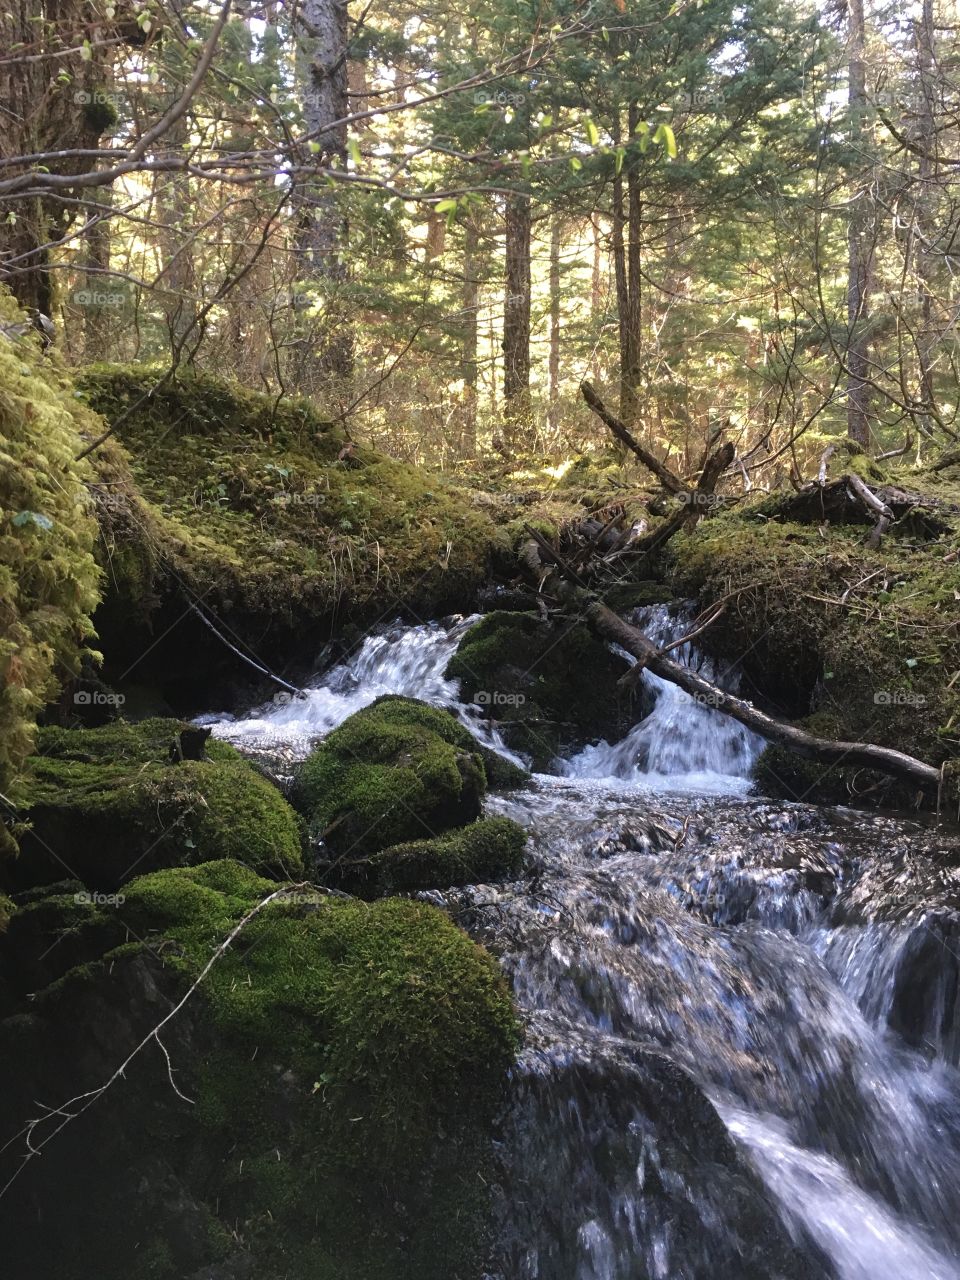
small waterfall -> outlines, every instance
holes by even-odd
[[[648,671],[642,676],[656,697],[653,709],[621,742],[593,744],[565,763],[562,772],[571,777],[619,779],[657,790],[683,790],[697,793],[747,791],[751,768],[765,742],[750,730],[712,708],[707,700],[691,697],[680,688]],[[689,613],[674,615],[667,606],[662,605],[639,611],[633,620],[654,643],[663,646],[683,636],[693,618]],[[739,692],[738,675],[705,659],[688,642],[673,653],[676,660],[701,671],[705,677],[730,692]]]
[[[481,707],[459,702],[457,682],[445,679],[444,672],[465,633],[478,618],[458,619],[449,625],[437,622],[415,626],[394,625],[365,638],[357,650],[317,680],[302,697],[280,691],[271,700],[242,717],[212,714],[199,717],[198,723],[211,725],[215,735],[249,751],[270,752],[279,748],[292,760],[305,758],[313,744],[357,711],[386,693],[415,698],[452,710],[482,742],[519,763],[519,759],[505,746],[495,728],[483,715]]]
[[[562,764],[562,777],[537,776],[533,787],[488,799],[488,810],[509,814],[530,830],[529,873],[521,881],[426,894],[500,957],[528,1029],[499,1143],[502,1169],[496,1192],[498,1239],[487,1280],[960,1280],[960,1074],[960,938],[955,855],[931,875],[920,828],[892,817],[767,801],[747,794],[750,767],[763,743],[740,726],[646,672],[656,696],[652,711],[619,744],[598,743]],[[503,750],[495,729],[442,675],[469,620],[453,624],[390,628],[318,681],[305,700],[279,698],[245,718],[208,717],[218,734],[245,748],[282,748],[295,758],[347,716],[385,692],[415,696],[452,710],[486,743]],[[651,638],[663,644],[683,633],[687,620],[659,607],[637,618]],[[687,648],[676,655],[733,691],[737,680]]]
[[[789,1140],[782,1124],[729,1107],[720,1109],[729,1130],[744,1143],[795,1231],[810,1227],[814,1236],[835,1263],[839,1280],[956,1280],[958,1264],[934,1249],[923,1233],[906,1225],[892,1210],[861,1190],[834,1160],[798,1147]]]

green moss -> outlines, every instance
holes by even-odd
[[[110,762],[119,766],[147,763],[167,763],[181,731],[193,728],[188,722],[169,717],[153,717],[133,723],[122,720],[92,729],[67,729],[57,726],[46,726],[39,731],[36,753],[47,758],[97,764]],[[204,750],[209,759],[221,762],[239,762],[243,758],[231,745],[208,737]]]
[[[217,614],[301,636],[305,619],[347,614],[364,617],[398,599],[421,612],[468,601],[486,575],[489,557],[504,540],[497,523],[445,480],[349,441],[343,429],[323,420],[306,400],[277,400],[200,374],[179,375],[140,405],[145,390],[159,382],[160,371],[141,367],[93,366],[77,375],[86,400],[111,422],[120,422],[121,445],[99,458],[106,565],[111,591],[107,609],[119,629],[123,607],[149,610],[182,579]]]
[[[434,835],[477,818],[486,785],[484,765],[471,736],[452,714],[413,700],[389,696],[361,710],[333,731],[302,765],[293,798],[307,816],[312,831],[336,857],[363,857],[396,842]]]
[[[367,893],[386,894],[493,881],[516,874],[521,870],[527,835],[523,827],[504,816],[481,820],[433,839],[417,840],[391,846],[349,870],[348,874]]]
[[[619,738],[631,722],[631,709],[617,685],[627,667],[580,622],[547,623],[533,613],[492,612],[484,616],[464,637],[445,674],[460,681],[462,699],[483,706],[497,720],[509,746],[529,754],[537,768],[548,768],[559,753],[599,737]]]
[[[85,502],[89,466],[73,461],[81,446],[80,431],[100,426],[99,420],[77,400],[54,358],[42,356],[34,336],[0,339],[0,791],[5,793],[32,746],[36,717],[43,705],[58,694],[63,677],[77,671],[92,631],[90,616],[97,600],[98,574],[92,553],[96,525]],[[11,325],[30,324],[4,289],[0,288],[0,322]],[[10,851],[11,841],[4,827],[0,825],[0,848]]]
[[[424,904],[392,898],[368,905],[301,889],[263,908],[209,974],[202,990],[214,1047],[198,1071],[195,1119],[212,1135],[230,1134],[229,1154],[219,1171],[217,1193],[228,1221],[243,1221],[247,1239],[263,1249],[259,1274],[272,1274],[262,1260],[277,1251],[286,1261],[311,1239],[317,1256],[299,1275],[469,1277],[463,1258],[478,1262],[484,1198],[480,1175],[491,1122],[517,1045],[517,1025],[498,966],[439,911]],[[141,936],[159,946],[185,984],[197,976],[219,941],[277,887],[232,862],[149,874],[128,886],[123,915]],[[326,1271],[338,1256],[341,1270]]]
[[[14,904],[10,898],[0,893],[0,932],[5,932],[16,909]]]
[[[960,741],[960,638],[953,623],[960,591],[960,567],[944,555],[952,540],[917,540],[888,535],[878,550],[867,547],[861,529],[759,521],[756,506],[748,504],[741,514],[716,517],[675,542],[672,581],[677,594],[699,596],[702,606],[726,597],[726,612],[710,629],[706,642],[729,662],[739,662],[754,688],[783,713],[829,738],[873,742],[897,748],[936,765],[958,753]],[[759,764],[759,778],[776,793],[829,801],[868,797],[887,803],[912,803],[916,791],[843,766],[817,769],[772,747]]]
[[[296,816],[280,793],[226,744],[210,743],[210,760],[171,763],[168,754],[181,722],[157,719],[130,726],[122,722],[90,730],[43,729],[39,740],[42,754],[31,759],[17,794],[31,829],[22,837],[22,857],[8,872],[18,887],[62,876],[65,867],[90,886],[113,890],[134,872],[222,857],[233,857],[269,874],[293,876],[302,870],[300,830]]]
[[[372,904],[333,899],[305,888],[271,903],[245,928],[242,948],[229,952],[211,973],[205,992],[219,1031],[239,1047],[253,1043],[279,1053],[311,1082],[322,1078],[323,1095],[315,1107],[327,1113],[324,1121],[353,1136],[341,1153],[356,1159],[371,1132],[380,1150],[424,1138],[462,1105],[494,1094],[514,1048],[515,1024],[503,983],[495,964],[436,908],[393,898]],[[179,943],[170,962],[192,978],[209,959],[211,942],[223,938],[238,920],[278,887],[237,863],[225,861],[152,873],[127,885],[123,915],[146,936],[159,932]]]

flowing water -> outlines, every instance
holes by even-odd
[[[593,744],[526,788],[488,800],[488,810],[511,815],[531,831],[529,869],[523,881],[428,895],[499,955],[529,1028],[500,1142],[499,1241],[490,1280],[758,1280],[762,1277],[834,1277],[838,1280],[960,1280],[960,889],[955,842],[904,819],[753,798],[747,776],[762,743],[745,729],[648,673],[654,708],[619,744]],[[353,711],[390,691],[453,709],[486,744],[505,749],[494,727],[442,675],[468,621],[387,630],[318,682],[305,699],[277,701],[243,719],[208,717],[216,732],[241,746],[291,760]],[[660,607],[641,619],[648,634],[664,641],[683,625]],[[732,688],[732,676],[706,671]]]

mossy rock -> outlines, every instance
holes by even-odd
[[[345,874],[349,883],[365,894],[374,896],[494,881],[518,874],[522,866],[527,833],[519,824],[505,817],[494,817],[481,820],[433,839],[415,840],[390,846],[369,858],[347,867]]]
[[[16,889],[63,878],[64,872],[101,891],[114,891],[135,873],[224,857],[236,858],[261,872],[279,876],[298,875],[303,867],[298,819],[279,791],[226,744],[210,742],[210,759],[170,762],[169,750],[183,726],[176,720],[149,720],[140,725],[119,723],[88,730],[43,729],[39,738],[40,754],[32,758],[16,795],[29,828],[21,838],[21,856],[2,870],[7,883]]]
[[[302,765],[294,784],[293,801],[307,817],[312,836],[321,839],[333,858],[362,858],[401,841],[428,838],[477,819],[486,786],[485,767],[474,739],[452,714],[415,700],[388,695],[357,712],[327,736]]]
[[[459,680],[462,700],[478,704],[497,721],[507,744],[530,757],[536,769],[550,769],[556,757],[600,738],[619,740],[634,721],[634,708],[617,685],[627,666],[579,621],[544,622],[537,614],[498,611],[485,615],[466,633],[445,674]]]
[[[84,485],[90,474],[89,464],[76,462],[83,431],[103,429],[101,420],[74,397],[73,388],[53,356],[43,356],[28,319],[0,285],[0,323],[24,334],[0,337],[0,792],[6,793],[32,746],[38,712],[58,694],[64,676],[77,672],[93,633],[91,615],[98,599],[98,571],[93,555],[96,527]],[[0,824],[0,850],[13,848],[7,829]]]
[[[29,1168],[12,1196],[11,1212],[47,1199],[52,1213],[64,1184],[74,1188],[57,1233],[25,1227],[6,1259],[16,1280],[31,1267],[72,1280],[113,1280],[142,1272],[143,1257],[154,1259],[160,1280],[179,1280],[238,1250],[246,1273],[270,1280],[292,1275],[318,1280],[477,1280],[485,1253],[493,1125],[518,1044],[518,1026],[506,985],[494,961],[437,909],[412,900],[347,901],[301,885],[261,906],[279,887],[234,861],[155,872],[129,883],[121,909],[93,908],[116,941],[102,944],[102,958],[71,969],[0,1026],[0,1089],[13,1114],[30,1113],[37,1088],[52,1098],[97,1086],[199,976],[215,950],[246,917],[246,924],[163,1035],[179,1093],[173,1092],[163,1056],[146,1050],[132,1063],[104,1115],[85,1114],[50,1148],[41,1179]],[[85,1224],[92,1241],[78,1258],[73,1230]]]

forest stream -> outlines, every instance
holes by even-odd
[[[763,743],[738,724],[648,673],[654,708],[621,742],[590,745],[523,787],[487,800],[487,812],[507,814],[529,830],[532,845],[523,879],[425,894],[499,957],[525,1022],[525,1044],[512,1075],[511,1102],[500,1126],[496,1256],[489,1263],[490,1280],[679,1280],[683,1277],[811,1276],[853,1280],[953,1280],[960,1275],[960,1090],[954,944],[936,917],[937,884],[911,872],[908,847],[925,828],[898,817],[753,797],[748,773]],[[240,749],[291,764],[305,755],[311,742],[384,693],[414,697],[455,712],[484,744],[508,755],[492,721],[459,700],[457,684],[442,673],[472,619],[388,629],[365,639],[355,654],[312,684],[305,699],[284,696],[246,715],[199,718]],[[636,620],[660,644],[680,635],[683,621],[657,605]],[[729,689],[733,680],[686,645],[680,657]],[[923,964],[936,977],[919,988],[911,976]]]

